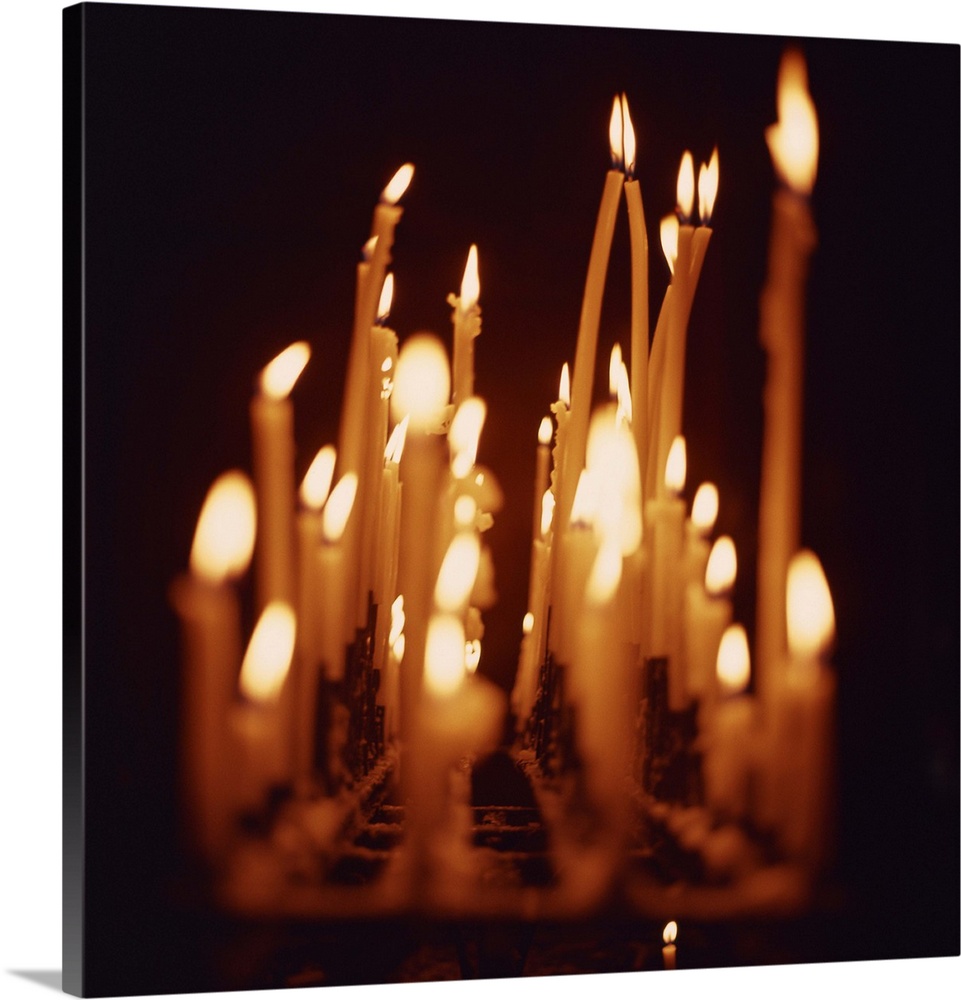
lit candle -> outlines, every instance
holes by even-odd
[[[329,445],[320,449],[308,469],[299,491],[303,508],[298,517],[299,551],[299,578],[297,648],[289,685],[294,723],[290,728],[293,735],[294,775],[301,789],[309,789],[314,763],[314,736],[316,729],[316,710],[320,663],[320,630],[318,623],[322,605],[319,559],[319,549],[322,537],[322,508],[327,498],[332,480],[335,462],[335,449]]]
[[[543,496],[548,486],[549,447],[552,436],[552,425],[549,417],[544,417],[541,421],[538,431],[538,445],[536,457],[533,516],[532,538],[537,539],[540,532]]]
[[[648,260],[648,241],[643,203],[639,181],[634,176],[636,149],[635,134],[628,107],[626,96],[622,95],[624,117],[625,195],[628,213],[631,253],[631,377],[633,422],[632,424],[640,469],[643,476],[647,461],[647,407],[649,340]]]
[[[578,478],[584,462],[593,388],[597,341],[603,295],[614,228],[624,178],[622,173],[623,157],[622,113],[619,99],[615,97],[610,122],[609,136],[613,165],[607,174],[592,244],[580,319],[574,364],[569,426],[564,458],[566,473],[562,480],[558,503],[557,522],[562,534],[569,521]]]
[[[692,502],[690,515],[686,523],[685,542],[685,577],[688,583],[699,583],[703,581],[710,550],[708,539],[715,525],[719,508],[719,498],[717,488],[713,483],[705,482],[699,486]]]
[[[444,468],[445,439],[431,432],[437,428],[449,400],[450,376],[447,358],[440,340],[429,334],[418,334],[408,339],[402,346],[398,360],[391,403],[392,415],[398,420],[409,415],[409,423],[400,471],[403,491],[399,547],[399,591],[405,595],[406,633],[404,669],[401,674],[400,709],[402,735],[406,741],[415,729],[424,660],[426,633],[434,583],[441,553],[434,552],[435,521]]]
[[[277,711],[278,702],[289,670],[295,645],[296,621],[292,608],[284,602],[271,602],[263,611],[252,634],[241,668],[239,683],[243,701],[234,705],[231,714],[231,724],[238,764],[234,772],[237,778],[236,801],[240,812],[255,811],[264,808],[268,789],[285,781],[287,768],[285,732]]]
[[[714,147],[710,163],[701,165],[698,177],[698,209],[701,224],[695,229],[693,234],[690,285],[690,298],[694,297],[707,249],[712,233],[710,225],[719,184],[719,163],[717,147]]]
[[[781,791],[779,833],[787,854],[815,871],[822,869],[830,858],[834,791],[831,778],[833,771],[835,678],[826,661],[834,639],[835,625],[832,599],[820,562],[812,552],[803,550],[795,555],[789,566],[786,591],[789,658],[783,688],[777,697],[775,716],[776,761],[779,771],[776,785]]]
[[[747,815],[755,720],[755,701],[745,694],[750,675],[750,661],[746,632],[740,624],[726,627],[718,646],[716,658],[716,681],[719,699],[706,728],[707,736],[703,769],[707,801],[722,819],[741,820]]]
[[[481,315],[478,303],[480,287],[479,281],[477,247],[471,244],[463,276],[459,296],[448,295],[448,303],[454,308],[453,321],[454,330],[453,343],[453,374],[452,397],[455,406],[473,395],[474,371],[474,339],[481,333]]]
[[[304,342],[298,342],[288,347],[262,370],[259,381],[259,389],[250,407],[254,481],[257,495],[256,604],[258,611],[275,599],[293,603],[295,594],[294,567],[294,455],[293,410],[289,395],[310,357],[310,346]]]
[[[346,647],[353,638],[353,624],[348,612],[344,573],[345,554],[342,539],[354,505],[357,487],[357,477],[350,472],[341,477],[324,506],[322,521],[322,543],[319,553],[319,574],[322,603],[320,653],[326,679],[335,682],[342,680],[344,675]]]
[[[676,948],[677,926],[676,922],[672,920],[665,927],[662,933],[663,946],[662,951],[663,962],[665,970],[676,970]]]
[[[785,585],[788,562],[799,546],[803,374],[804,294],[809,257],[817,240],[808,202],[815,180],[818,149],[818,130],[815,110],[807,89],[806,68],[801,54],[789,50],[781,61],[778,85],[778,122],[766,132],[773,163],[782,183],[773,198],[767,281],[760,302],[760,341],[767,355],[758,536],[756,685],[766,709],[776,692],[778,666],[786,661]]]
[[[385,609],[396,597],[398,547],[401,495],[399,472],[408,423],[406,416],[393,430],[385,448],[382,474],[379,527],[374,554],[374,600],[378,608],[375,636],[375,667],[381,668],[389,650],[387,640],[389,623]]]
[[[176,579],[171,589],[171,601],[180,619],[183,639],[183,696],[182,700],[184,809],[190,842],[211,865],[221,863],[229,834],[229,802],[223,780],[228,761],[225,726],[240,664],[240,632],[238,600],[230,581],[244,573],[252,555],[255,532],[255,506],[253,489],[247,477],[237,470],[220,475],[209,491],[198,520],[190,557],[190,573]]]
[[[713,546],[707,564],[703,583],[688,583],[686,587],[684,640],[686,648],[684,680],[687,695],[701,701],[701,720],[706,723],[714,701],[712,689],[718,647],[722,636],[731,621],[733,610],[729,595],[736,579],[737,563],[735,546],[731,538],[722,535]]]
[[[565,362],[562,367],[559,384],[557,400],[551,404],[551,411],[554,415],[556,423],[555,444],[552,454],[551,486],[556,500],[559,496],[563,472],[564,456],[566,448],[567,428],[570,416],[570,380],[569,365]]]

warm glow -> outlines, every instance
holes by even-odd
[[[422,430],[430,429],[440,423],[450,395],[450,371],[446,353],[441,341],[432,334],[420,333],[409,338],[401,348],[396,368],[393,393],[391,399],[391,411],[396,421],[409,414],[412,428]]]
[[[319,450],[308,469],[302,482],[299,493],[302,503],[310,510],[319,511],[324,504],[330,490],[336,459],[336,449],[331,445],[326,445]]]
[[[406,637],[404,633],[400,633],[397,637],[391,644],[391,652],[398,664],[403,661],[406,644]]]
[[[750,657],[746,632],[741,624],[732,624],[725,630],[719,645],[716,664],[716,675],[723,693],[727,695],[740,694],[746,689],[750,675]]]
[[[611,351],[609,366],[609,395],[612,400],[616,397],[619,371],[622,363],[622,352],[619,343],[615,343]]]
[[[590,572],[585,592],[585,599],[590,606],[598,607],[607,604],[613,597],[621,580],[622,564],[621,550],[615,539],[605,539],[598,550]]]
[[[663,929],[662,937],[664,944],[668,945],[674,943],[676,939],[678,929],[677,924],[673,919]]]
[[[620,98],[615,95],[609,126],[609,138],[613,168],[624,169],[623,118]]]
[[[393,299],[394,287],[394,278],[393,273],[388,273],[383,284],[377,311],[377,323],[383,326],[383,323],[389,315]]]
[[[434,592],[434,600],[439,611],[454,612],[461,610],[467,602],[477,577],[480,563],[480,544],[475,532],[464,531],[455,535],[448,548],[440,567]]]
[[[616,394],[617,408],[617,420],[622,419],[631,425],[633,419],[633,407],[628,374],[626,366],[622,360],[617,375]]]
[[[486,404],[478,397],[470,397],[459,405],[449,429],[448,440],[452,455],[451,466],[453,474],[458,478],[465,478],[475,464],[480,435],[486,416]]]
[[[581,524],[588,527],[592,525],[597,507],[597,487],[591,475],[587,469],[583,469],[580,474],[572,503],[571,518],[571,525]]]
[[[719,503],[719,497],[717,489],[713,483],[705,482],[700,485],[695,495],[692,505],[690,519],[697,533],[702,537],[709,535],[715,524],[718,515]]]
[[[400,463],[406,438],[406,434],[409,423],[409,416],[405,416],[394,428],[387,443],[384,454],[385,460],[396,464]]]
[[[731,590],[736,579],[737,567],[736,549],[733,540],[728,536],[722,536],[716,540],[711,550],[708,560],[705,573],[705,588],[711,596],[716,597],[725,594]]]
[[[719,179],[719,162],[717,149],[715,146],[709,164],[701,164],[698,180],[698,204],[700,220],[702,225],[708,225],[711,219],[718,189]]]
[[[465,528],[472,527],[476,519],[478,509],[476,500],[472,496],[465,494],[458,496],[454,504],[454,519],[455,523],[458,527]]]
[[[441,614],[432,616],[428,627],[425,646],[424,681],[425,686],[432,694],[441,696],[453,694],[462,683],[465,673],[465,636],[463,624],[459,618],[448,614]]]
[[[540,423],[538,431],[538,443],[544,447],[550,443],[552,435],[552,423],[550,417],[545,416]]]
[[[541,509],[540,528],[542,537],[547,537],[552,525],[556,502],[553,492],[548,488],[542,496]]]
[[[587,467],[597,489],[595,504],[594,527],[602,539],[616,541],[623,557],[637,550],[641,540],[640,476],[634,439],[625,424],[617,419],[615,406],[608,405],[597,411],[592,418],[587,440],[586,455]]]
[[[789,651],[793,657],[806,659],[817,657],[826,653],[834,639],[835,629],[835,619],[832,599],[823,569],[816,555],[808,550],[802,550],[793,557],[788,567],[786,592],[787,604],[787,635]]]
[[[624,158],[625,172],[633,178],[636,156],[636,140],[635,133],[627,102],[626,95],[622,94],[621,99],[623,114]]]
[[[476,639],[465,642],[465,667],[468,674],[473,675],[478,668],[481,654],[481,641]]]
[[[335,543],[339,541],[344,531],[354,503],[358,481],[355,473],[347,473],[339,481],[329,496],[323,512],[322,530],[324,541],[328,543]]]
[[[563,365],[559,383],[558,401],[562,402],[569,410],[571,402],[571,393],[569,364],[566,361]]]
[[[244,696],[252,701],[265,702],[272,701],[278,696],[288,672],[294,648],[296,628],[296,620],[293,610],[285,602],[275,601],[266,606],[253,632],[242,664],[240,676],[240,689]]]
[[[308,361],[311,353],[309,345],[302,340],[289,346],[276,357],[262,370],[260,380],[261,392],[270,399],[281,400],[288,396]]]
[[[695,184],[693,158],[690,151],[684,151],[679,169],[676,189],[677,197],[677,210],[681,217],[682,221],[688,220],[692,215],[694,203]]]
[[[378,240],[378,236],[374,235],[367,240],[362,248],[362,256],[365,261],[369,261],[372,257]]]
[[[816,175],[819,140],[816,112],[807,88],[807,72],[803,56],[797,50],[789,50],[783,56],[779,72],[777,101],[779,121],[766,130],[767,141],[776,170],[783,181],[797,193],[808,196],[812,191]]]
[[[404,609],[404,600],[403,595],[398,595],[391,605],[391,619],[388,638],[388,645],[393,646],[403,631],[406,620]]]
[[[675,495],[680,495],[684,490],[687,468],[685,437],[678,435],[674,439],[668,454],[665,469],[664,481],[668,491]]]
[[[533,630],[535,618],[532,612],[528,611],[523,618],[522,627],[522,631],[525,636],[531,634],[532,630]]]
[[[248,567],[254,546],[256,523],[255,495],[251,482],[244,473],[236,470],[224,473],[215,480],[208,492],[201,510],[194,536],[190,557],[190,569],[193,574],[211,584],[218,584],[229,578],[240,576]]]
[[[414,166],[407,162],[398,170],[381,194],[381,202],[390,205],[396,204],[406,191],[414,174]]]
[[[472,308],[478,301],[480,288],[478,270],[478,257],[476,245],[472,244],[469,251],[460,289],[459,303],[461,311],[466,311]]]
[[[660,225],[660,237],[662,249],[672,275],[673,275],[678,251],[679,231],[679,223],[677,217],[672,214],[662,218]]]

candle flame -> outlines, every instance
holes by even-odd
[[[481,654],[481,642],[478,638],[473,640],[468,640],[465,644],[465,667],[468,674],[473,675],[478,668]]]
[[[393,393],[391,399],[391,410],[396,421],[409,414],[412,428],[425,431],[437,425],[442,417],[450,395],[450,371],[446,353],[439,339],[429,333],[418,333],[409,338],[400,350],[395,373]]]
[[[584,596],[590,606],[599,607],[608,603],[616,592],[622,575],[622,557],[620,547],[616,539],[604,540],[599,548],[590,572]]]
[[[677,208],[681,221],[686,221],[690,218],[693,211],[695,187],[693,159],[691,152],[686,150],[682,156],[678,174],[676,191],[677,201]]]
[[[563,365],[559,383],[558,401],[562,403],[569,409],[571,404],[570,370],[569,365],[566,361]]]
[[[683,436],[679,435],[674,438],[666,460],[664,480],[668,491],[676,496],[680,495],[684,490],[687,469],[686,448],[686,442]]]
[[[535,619],[532,612],[528,611],[523,618],[522,627],[523,636],[529,635],[533,630]]]
[[[798,194],[810,195],[816,176],[819,141],[817,115],[807,87],[807,71],[803,56],[796,50],[788,50],[784,55],[780,65],[777,96],[778,122],[767,129],[766,136],[770,152],[776,169],[783,182]]]
[[[377,324],[382,326],[389,315],[393,299],[394,289],[394,277],[393,273],[388,273],[383,284],[377,310]]]
[[[663,929],[662,937],[664,944],[668,945],[674,943],[677,937],[678,928],[677,923],[672,919]]]
[[[463,494],[457,497],[454,506],[454,516],[455,524],[461,528],[468,528],[473,526],[476,519],[478,508],[477,503],[474,497],[466,494]]]
[[[628,374],[626,366],[622,360],[618,371],[616,391],[617,409],[617,420],[626,422],[629,426],[633,420],[633,407]]]
[[[551,528],[554,514],[556,501],[553,493],[550,489],[546,489],[542,497],[541,508],[540,528],[542,537],[546,538]]]
[[[538,439],[539,445],[544,446],[549,445],[553,432],[552,423],[550,417],[545,416],[540,423],[538,431]]]
[[[660,225],[660,237],[662,250],[672,275],[674,274],[675,264],[678,252],[679,232],[679,223],[677,217],[672,214],[662,218]]]
[[[336,449],[331,445],[326,445],[317,452],[306,473],[300,488],[300,497],[302,502],[308,509],[317,511],[322,508],[329,494],[336,460]]]
[[[750,657],[746,632],[741,624],[731,624],[723,633],[718,649],[716,665],[716,676],[724,694],[729,695],[740,694],[746,689],[750,675]]]
[[[369,238],[362,247],[362,257],[364,261],[369,261],[372,257],[379,237],[375,235]]]
[[[736,549],[733,540],[728,536],[722,536],[715,541],[708,559],[705,574],[705,587],[708,593],[713,597],[721,596],[731,590],[736,579],[737,567]]]
[[[400,633],[391,645],[391,651],[398,664],[399,664],[403,661],[406,644],[406,638],[404,633]]]
[[[468,474],[475,464],[480,435],[486,416],[486,405],[482,399],[476,396],[469,398],[460,404],[449,429],[448,440],[452,454],[451,469],[456,478],[462,479]]]
[[[719,181],[719,163],[717,146],[713,151],[709,164],[702,164],[699,172],[698,183],[698,207],[701,224],[706,226],[710,223],[717,194]]]
[[[612,164],[613,168],[623,169],[624,165],[623,118],[620,97],[614,96],[613,104],[609,126],[609,136]]]
[[[429,622],[425,645],[424,682],[426,688],[433,694],[439,696],[452,695],[463,682],[466,668],[465,659],[465,634],[463,625],[459,618],[448,614],[439,614],[433,616]]]
[[[310,358],[311,350],[307,342],[299,341],[289,346],[270,362],[261,372],[260,383],[262,393],[270,399],[281,400],[288,396]]]
[[[386,445],[384,456],[386,461],[400,464],[406,439],[406,435],[409,424],[409,416],[405,416],[394,428]]]
[[[358,482],[356,474],[348,473],[342,477],[334,488],[329,497],[323,511],[322,530],[324,541],[330,544],[338,542],[343,534],[355,500]]]
[[[788,646],[792,656],[800,658],[813,658],[826,653],[834,639],[835,629],[835,619],[832,599],[823,569],[816,555],[808,550],[802,550],[793,557],[788,568],[786,593],[787,601],[787,630]]]
[[[402,634],[406,620],[404,609],[404,600],[403,595],[398,595],[391,605],[391,619],[388,637],[388,642],[390,646],[394,646],[399,636]]]
[[[253,701],[264,703],[274,701],[279,694],[289,670],[295,644],[296,622],[294,612],[288,604],[275,600],[266,606],[253,632],[242,664],[240,676],[240,688],[244,696]]]
[[[609,395],[612,400],[616,398],[618,377],[619,371],[622,361],[622,352],[619,343],[615,343],[611,351],[609,366]]]
[[[200,513],[195,531],[190,557],[190,569],[193,574],[211,584],[218,584],[229,578],[240,576],[248,568],[254,545],[256,526],[255,494],[249,478],[237,469],[220,475],[209,489]]]
[[[472,244],[469,251],[462,279],[459,299],[460,309],[465,312],[471,309],[478,302],[480,289],[478,269],[478,255],[476,245]]]
[[[633,177],[635,168],[636,152],[636,139],[635,132],[630,114],[626,95],[622,93],[621,98],[623,113],[624,157],[624,167],[628,176]]]
[[[380,199],[383,204],[395,205],[407,190],[414,172],[414,166],[410,163],[406,163],[397,171],[383,191]]]
[[[693,500],[690,517],[692,524],[699,535],[706,538],[714,527],[718,515],[719,503],[718,489],[712,482],[704,482],[699,487]]]
[[[593,524],[597,506],[597,487],[588,469],[583,469],[580,474],[572,503],[571,524],[589,527]]]
[[[434,600],[438,610],[446,612],[456,612],[461,610],[467,602],[476,581],[480,564],[480,545],[476,534],[471,531],[457,533],[451,542],[443,559],[438,575],[434,592]]]
[[[618,421],[616,407],[609,405],[598,410],[592,418],[586,447],[587,467],[597,487],[593,521],[595,530],[601,539],[616,541],[621,555],[631,555],[641,542],[640,479],[636,448],[630,431],[622,421]]]

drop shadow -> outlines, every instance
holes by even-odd
[[[9,973],[35,982],[43,986],[62,992],[62,969],[30,970],[8,969]]]

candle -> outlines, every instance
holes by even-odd
[[[336,455],[333,447],[328,445],[320,449],[308,469],[299,491],[303,508],[298,517],[299,553],[299,569],[297,649],[290,680],[292,713],[295,717],[291,727],[295,779],[302,789],[309,789],[314,763],[314,741],[320,661],[320,630],[318,623],[322,605],[319,559],[319,549],[322,537],[322,520],[321,509],[327,499],[333,475]]]
[[[553,467],[551,473],[551,486],[556,500],[560,492],[567,438],[566,433],[570,415],[570,380],[569,365],[565,362],[562,366],[557,399],[551,406],[551,411],[554,415],[556,423],[555,444],[552,454]]]
[[[707,564],[703,583],[688,583],[686,587],[685,614],[685,659],[684,682],[687,695],[701,701],[701,718],[705,724],[711,712],[713,701],[713,680],[718,647],[725,629],[729,626],[733,611],[729,595],[736,579],[737,563],[735,545],[728,536],[721,536],[713,546]]]
[[[710,551],[710,547],[707,540],[716,522],[719,506],[719,498],[717,488],[713,483],[705,482],[699,486],[692,501],[690,517],[686,523],[684,564],[687,584],[702,583]]]
[[[481,333],[481,317],[478,303],[480,287],[479,283],[477,247],[472,244],[469,251],[459,296],[449,295],[447,302],[455,308],[452,319],[454,327],[453,348],[453,373],[452,396],[455,405],[464,401],[473,395],[474,371],[474,339]]]
[[[532,538],[537,539],[540,532],[543,496],[548,486],[549,445],[552,437],[552,424],[550,418],[545,416],[541,421],[538,431],[538,446],[536,456],[536,463],[534,493]]]
[[[239,683],[243,701],[234,705],[231,715],[231,724],[238,761],[236,797],[237,806],[241,812],[256,811],[265,807],[268,789],[285,781],[287,768],[285,730],[277,710],[279,698],[285,683],[293,655],[296,631],[296,619],[292,609],[287,603],[276,601],[269,604],[262,613],[252,634],[241,668]]]
[[[374,601],[378,608],[375,633],[374,656],[376,669],[382,667],[387,653],[388,617],[384,610],[396,595],[398,546],[401,494],[399,471],[408,423],[406,416],[394,429],[384,451],[384,460],[381,485],[380,514],[374,557]]]
[[[755,701],[744,694],[750,675],[750,661],[746,632],[740,624],[726,627],[718,646],[716,660],[716,679],[719,701],[706,728],[707,744],[703,770],[707,800],[715,812],[724,819],[741,820],[747,815],[755,717]]]
[[[644,475],[645,496],[652,497],[657,493],[658,459],[658,443],[666,347],[673,306],[674,291],[673,282],[666,289],[656,324],[648,362],[647,433],[648,442],[646,468],[641,471]],[[670,272],[673,277],[677,252],[679,224],[676,216],[672,214],[662,219],[659,228],[661,248]]]
[[[781,843],[789,856],[805,864],[812,873],[823,869],[830,858],[833,815],[832,767],[833,763],[835,679],[826,662],[835,631],[833,604],[822,567],[814,554],[804,549],[795,555],[789,566],[786,591],[788,660],[784,683],[775,702],[777,787],[781,791],[779,825]]]
[[[696,290],[707,249],[712,233],[710,225],[719,184],[719,162],[717,149],[715,146],[709,164],[702,164],[698,176],[698,208],[701,225],[696,228],[693,234],[690,285],[690,295],[692,299]]]
[[[320,652],[326,678],[335,682],[342,680],[344,675],[346,647],[353,638],[353,625],[347,610],[348,596],[345,585],[344,565],[346,556],[342,540],[354,506],[357,488],[357,476],[352,473],[345,473],[338,482],[324,507],[322,522],[322,543],[319,553],[319,574],[322,603]]]
[[[402,347],[397,363],[391,409],[395,420],[410,415],[401,468],[403,495],[400,530],[399,571],[399,589],[405,596],[406,627],[405,666],[401,676],[401,696],[400,713],[403,739],[407,740],[415,728],[424,659],[426,632],[433,586],[440,556],[434,551],[435,521],[444,467],[444,440],[432,432],[438,425],[449,399],[450,377],[446,355],[440,341],[430,334],[418,334],[408,339]]]
[[[649,340],[648,261],[648,242],[643,202],[639,181],[634,177],[636,142],[626,97],[622,95],[624,118],[625,169],[627,178],[624,187],[628,214],[631,254],[631,373],[633,429],[639,464],[642,475],[646,469],[647,457],[647,409]]]
[[[778,85],[778,123],[768,129],[767,138],[774,165],[783,184],[773,198],[767,281],[760,301],[760,341],[767,355],[767,372],[764,393],[764,422],[758,532],[756,686],[767,709],[776,692],[778,667],[786,661],[785,582],[788,563],[799,544],[800,504],[801,421],[803,379],[804,294],[809,258],[817,238],[808,203],[815,179],[818,148],[818,126],[814,107],[807,90],[806,68],[801,54],[786,52],[781,64]]]
[[[663,962],[665,970],[672,970],[676,969],[676,948],[677,926],[676,922],[672,920],[665,927],[662,933],[663,946],[662,951]]]
[[[558,498],[558,523],[563,534],[569,521],[578,477],[583,466],[591,407],[598,332],[605,281],[618,205],[623,184],[622,163],[623,159],[622,113],[619,99],[615,98],[610,123],[609,135],[613,165],[606,177],[590,255],[581,312],[574,365],[569,425],[564,458],[565,468],[569,470],[562,480]]]
[[[310,346],[304,342],[297,342],[288,347],[263,369],[259,381],[259,390],[250,407],[254,480],[257,494],[256,607],[260,611],[272,600],[282,600],[292,604],[294,598],[294,460],[293,407],[288,396],[310,357]]]
[[[223,780],[228,761],[225,724],[240,663],[240,633],[238,600],[230,581],[243,574],[249,564],[254,544],[256,515],[253,489],[247,477],[237,470],[220,475],[208,493],[200,513],[191,551],[189,574],[178,578],[171,589],[171,601],[180,619],[183,639],[182,760],[185,817],[191,844],[209,864],[221,864],[229,833],[229,804]]]

